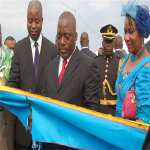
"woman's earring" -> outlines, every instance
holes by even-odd
[[[142,47],[144,47],[143,36],[142,38]]]

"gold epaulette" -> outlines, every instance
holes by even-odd
[[[107,84],[109,91],[110,92],[112,96],[116,96],[116,93],[113,93],[109,83],[107,79],[105,77],[105,80],[103,82],[103,96],[105,101],[106,97],[105,99],[106,91],[105,93],[106,85]]]
[[[117,101],[118,100],[104,100],[100,99],[100,104],[103,105],[116,105]]]
[[[119,61],[118,67],[117,76],[119,75],[119,72],[124,59],[124,58],[121,57]]]
[[[96,58],[101,56],[103,55],[98,55],[96,56],[94,57]]]

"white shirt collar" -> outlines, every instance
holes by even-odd
[[[33,47],[35,42],[37,42],[40,47],[41,47],[42,43],[42,34],[40,32],[40,35],[37,41],[35,41],[29,36],[31,44],[31,47]]]
[[[63,63],[63,59],[60,55],[59,63],[58,76],[58,78],[60,74],[62,69]],[[76,47],[73,52],[69,58],[68,57],[67,61],[66,68],[72,56],[76,49]]]
[[[75,51],[76,47],[73,52],[67,60],[67,64],[68,64],[70,59],[71,59],[72,56]],[[63,63],[63,59],[60,55],[60,64]]]
[[[81,50],[89,47],[86,46],[84,47],[82,47]]]
[[[117,49],[114,51],[121,51],[121,49]]]

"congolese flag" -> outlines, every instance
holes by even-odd
[[[16,89],[4,86],[0,86],[0,104],[5,107],[11,112],[17,116],[22,122],[28,131],[28,118],[30,111],[27,100],[26,95],[31,104],[32,110],[32,140],[42,142],[46,142],[57,143],[63,145],[84,149],[103,150],[116,150],[120,149],[127,150],[141,150],[149,125],[135,122],[111,116],[112,115],[107,115],[76,106],[48,98],[40,96],[26,92]]]

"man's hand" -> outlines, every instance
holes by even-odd
[[[28,119],[28,124],[30,131],[32,129],[32,108]]]

